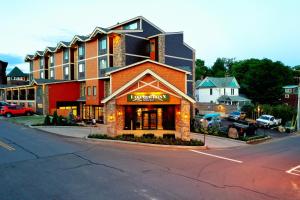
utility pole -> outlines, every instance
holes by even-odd
[[[300,131],[300,115],[299,117],[300,113],[300,77],[296,77],[294,78],[298,80],[297,96],[298,100],[297,98],[297,118],[296,116],[297,122],[297,131]]]

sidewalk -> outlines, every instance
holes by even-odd
[[[98,127],[84,127],[66,126],[31,126],[31,128],[33,128],[44,131],[49,133],[53,133],[59,135],[70,137],[81,138],[86,138],[88,135],[93,134],[103,134],[104,132]]]
[[[245,142],[237,140],[226,138],[218,137],[216,136],[206,135],[206,143],[205,145],[209,148],[228,148],[244,146],[249,146]],[[191,132],[191,139],[203,140],[204,139],[204,135],[203,134],[195,133]]]

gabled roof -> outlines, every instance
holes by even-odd
[[[201,88],[240,88],[240,87],[235,77],[224,77],[220,78],[216,77],[207,77],[197,84],[196,85],[196,89]]]
[[[154,77],[159,81],[174,91],[178,94],[186,99],[192,103],[196,103],[196,101],[181,91],[171,84],[161,77],[151,70],[149,69],[146,70],[140,74],[123,86],[117,90],[109,96],[102,100],[101,103],[105,103],[112,99],[132,85],[138,81],[143,77],[148,74],[152,75]]]
[[[10,72],[7,76],[8,77],[27,77],[28,75],[23,73],[16,65]]]
[[[158,62],[148,59],[144,60],[130,65],[128,65],[124,67],[115,67],[114,70],[107,72],[106,75],[109,75],[116,72],[129,68],[142,64],[148,62],[163,66],[168,68],[172,68],[171,69],[183,72],[187,74],[191,74],[191,72],[187,71],[187,70],[175,67],[168,65]]]

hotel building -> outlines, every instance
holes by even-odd
[[[34,55],[27,55],[25,61],[29,63],[30,70],[29,77],[30,83],[26,85],[1,87],[3,98],[8,102],[33,107],[37,113],[52,115],[55,110],[60,114],[65,115],[71,111],[82,119],[95,119],[106,126],[109,134],[135,133],[140,134],[151,130],[158,134],[171,132],[182,138],[189,132],[190,116],[194,100],[195,51],[183,41],[183,32],[165,32],[143,17],[140,16],[107,28],[96,27],[89,35],[83,36],[76,35],[70,42],[59,42],[56,47],[48,47],[43,51],[36,51]]]

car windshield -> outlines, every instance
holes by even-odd
[[[235,115],[240,115],[240,113],[238,112],[233,112],[230,114]]]
[[[267,120],[269,120],[271,118],[267,116],[261,116],[260,119]]]

